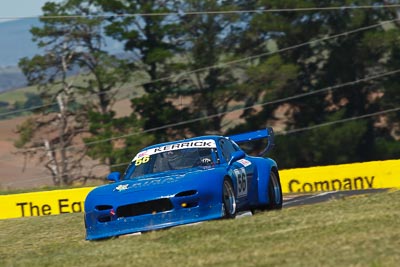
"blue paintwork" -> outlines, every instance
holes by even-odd
[[[246,142],[258,140],[266,138],[268,139],[268,143],[266,147],[259,155],[259,156],[263,156],[264,155],[273,148],[275,144],[274,141],[274,135],[273,128],[269,127],[268,128],[250,132],[235,135],[229,136],[230,139],[237,143],[241,143]]]
[[[267,188],[269,181],[270,173],[273,169],[278,170],[276,162],[269,158],[253,157],[246,154],[232,141],[238,151],[234,152],[229,160],[224,159],[219,143],[221,139],[232,140],[221,136],[204,136],[173,142],[160,144],[148,147],[142,150],[143,151],[169,145],[200,140],[215,140],[218,159],[213,159],[215,164],[211,166],[199,166],[181,170],[175,170],[145,175],[127,180],[128,175],[126,172],[122,178],[119,173],[111,173],[108,177],[113,183],[97,187],[90,192],[85,201],[85,215],[86,239],[90,240],[122,235],[131,233],[148,231],[185,224],[214,219],[223,217],[223,205],[222,201],[223,183],[225,176],[231,179],[235,192],[238,211],[263,206],[269,203]],[[122,216],[118,213],[119,207],[143,202],[148,203],[159,199],[171,201],[172,206],[166,211],[156,211],[135,216]],[[244,137],[251,138],[251,134]]]

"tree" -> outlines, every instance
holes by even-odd
[[[234,48],[236,44],[232,37],[241,30],[239,20],[239,16],[235,15],[214,14],[188,15],[183,14],[180,19],[182,27],[182,50],[185,51],[184,57],[187,61],[187,70],[189,74],[181,78],[182,93],[191,98],[192,100],[190,111],[193,118],[210,117],[210,119],[202,121],[196,125],[190,126],[195,134],[207,133],[221,133],[222,121],[226,112],[232,107],[232,102],[237,96],[236,90],[236,85],[240,75],[236,75],[234,71],[237,68],[230,66],[220,66],[223,62],[234,58]],[[235,5],[242,1],[225,1],[221,2],[217,1],[187,1],[182,6],[183,10],[210,11],[228,11],[239,7]]]
[[[84,139],[89,148],[88,150],[88,154],[91,158],[99,160],[100,163],[108,166],[110,172],[115,171],[121,172],[125,170],[131,158],[133,158],[134,154],[145,146],[155,142],[153,135],[146,135],[140,134],[143,128],[143,120],[139,119],[133,113],[129,116],[116,118],[114,111],[104,114],[97,112],[89,111],[88,116],[90,124],[89,129],[91,136]],[[120,138],[122,136],[125,138]]]
[[[111,111],[112,99],[111,91],[117,83],[124,82],[125,76],[120,68],[115,68],[120,62],[103,50],[103,38],[101,34],[101,26],[102,20],[89,17],[97,13],[92,1],[69,0],[61,3],[46,3],[43,7],[44,16],[40,19],[44,26],[31,28],[33,39],[45,52],[41,55],[37,55],[30,59],[24,57],[19,64],[30,84],[37,85],[42,97],[46,103],[53,103],[56,99],[58,107],[58,113],[46,113],[46,110],[42,110],[42,116],[37,118],[35,122],[29,122],[33,135],[27,135],[17,144],[31,151],[37,151],[29,148],[42,149],[43,153],[42,159],[52,176],[55,185],[70,184],[75,180],[90,176],[83,164],[86,154],[87,147],[82,144],[82,135],[88,132],[88,119],[87,112],[90,110],[104,115]],[[80,74],[84,81],[80,82],[73,78],[68,78],[73,74]],[[83,16],[66,18],[66,16],[78,14]],[[80,96],[86,96],[80,101],[75,100]]]
[[[132,106],[137,116],[135,117],[144,119],[143,130],[147,130],[178,122],[175,118],[185,118],[185,110],[179,110],[174,103],[173,91],[176,90],[176,86],[170,78],[180,66],[176,53],[179,52],[174,42],[178,33],[179,27],[176,16],[146,16],[136,15],[134,16],[112,16],[109,20],[109,24],[106,28],[106,33],[115,39],[124,43],[125,49],[130,55],[131,60],[128,66],[129,70],[133,73],[141,73],[142,79],[142,87],[144,91],[143,95],[136,98],[132,99]],[[134,1],[98,0],[98,4],[102,7],[105,12],[110,12],[114,14],[137,14],[166,13],[171,12],[178,1],[138,0]],[[172,135],[181,135],[175,131],[178,127],[173,130],[171,128],[158,131],[152,133],[161,141],[167,139],[166,132],[168,132]]]
[[[382,83],[382,78],[365,82],[356,82],[363,78],[393,69],[393,64],[389,64],[392,53],[395,53],[394,44],[398,34],[397,26],[391,31],[379,26],[368,31],[360,29],[395,17],[391,10],[383,9],[354,10],[340,9],[333,11],[257,13],[252,17],[247,31],[243,34],[240,49],[244,52],[250,53],[254,50],[261,54],[272,53],[271,44],[284,51],[277,56],[260,58],[254,62],[257,76],[249,72],[245,84],[263,84],[270,85],[269,88],[258,90],[252,97],[262,103],[312,92],[320,89],[355,81],[353,85],[325,91],[311,96],[294,98],[271,105],[263,105],[262,110],[243,114],[247,122],[236,129],[253,129],[271,123],[278,112],[286,112],[285,130],[312,127],[319,124],[367,114],[382,110],[384,105],[388,106],[383,100],[392,95],[391,90]],[[289,135],[278,136],[277,141],[278,145],[274,155],[278,157],[283,167],[307,166],[319,164],[329,164],[377,159],[385,157],[385,153],[377,154],[378,138],[383,137],[387,140],[393,140],[393,135],[382,133],[390,129],[377,128],[379,117],[372,117],[358,122],[337,124],[327,128],[318,128],[297,134],[293,137]],[[258,1],[255,9],[341,6],[344,1]],[[359,31],[335,38],[316,41],[320,39],[355,30]],[[385,1],[367,1],[371,6]],[[391,48],[384,47],[384,43],[391,44]],[[394,98],[387,101],[394,105]],[[348,144],[343,147],[335,144]]]

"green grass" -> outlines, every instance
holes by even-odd
[[[396,191],[330,201],[315,205],[284,209],[276,212],[259,213],[254,216],[241,218],[234,220],[224,220],[212,221],[188,227],[181,227],[148,233],[138,236],[131,236],[94,242],[84,241],[83,214],[68,214],[46,217],[25,218],[0,221],[1,235],[0,266],[169,266],[346,266],[398,266],[400,259],[400,191]]]
[[[24,102],[27,100],[26,95],[26,93],[32,93],[37,94],[38,92],[36,88],[37,87],[31,86],[27,87],[21,88],[18,89],[15,89],[8,91],[0,93],[0,101],[9,102],[7,103],[13,104],[18,101],[20,102]]]
[[[144,91],[139,85],[147,80],[143,78],[144,74],[140,72],[137,72],[132,75],[131,81],[125,84],[116,86],[115,90],[119,90],[115,97],[118,100],[136,97],[143,95]],[[20,88],[7,91],[0,93],[0,101],[7,102],[10,104],[13,104],[18,101],[20,102],[24,102],[27,100],[26,93],[39,94],[37,86],[28,86],[26,87]],[[80,75],[75,75],[77,76],[72,76],[67,79],[69,82],[73,82],[78,85],[85,85],[84,79],[88,79],[84,76]],[[85,97],[79,96],[76,97],[78,101]]]

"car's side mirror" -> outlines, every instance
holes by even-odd
[[[245,158],[245,153],[241,150],[237,151],[236,151],[232,154],[230,159],[228,163],[228,166],[232,165],[235,161]]]
[[[121,176],[120,172],[114,172],[110,173],[107,177],[107,178],[109,181],[118,182],[120,180],[120,176]]]

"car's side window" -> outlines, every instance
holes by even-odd
[[[222,138],[219,140],[219,144],[221,148],[221,152],[223,157],[224,157],[226,161],[227,163],[230,159],[232,154],[233,153],[238,150],[237,149],[232,143],[229,139]]]

